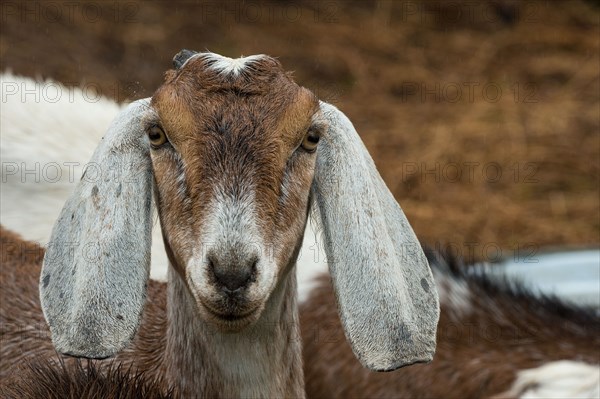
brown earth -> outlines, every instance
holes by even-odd
[[[353,121],[393,193],[400,202],[421,239],[448,245],[470,258],[493,259],[498,255],[528,254],[543,246],[597,246],[600,242],[599,184],[600,166],[600,3],[596,1],[424,1],[280,1],[219,2],[59,1],[31,2],[1,1],[0,67],[22,75],[49,77],[71,85],[82,85],[123,102],[150,95],[161,82],[163,72],[171,66],[171,57],[182,48],[214,51],[231,57],[262,53],[277,56],[288,70],[294,70],[297,81],[315,91],[322,98],[339,106]]]

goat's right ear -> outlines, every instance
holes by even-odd
[[[50,329],[55,348],[60,352],[78,357],[97,358],[109,357],[125,347],[134,336],[140,321],[145,298],[150,265],[153,178],[148,139],[140,122],[149,105],[149,99],[134,102],[124,109],[111,124],[95,152],[74,192],[65,204],[54,227],[44,260],[40,280],[40,296],[42,308]]]
[[[423,251],[403,212],[386,186],[352,124],[345,115],[332,105],[321,102],[321,109],[330,126],[318,146],[316,173],[312,191],[322,219],[327,257],[343,326],[347,337],[357,358],[368,368],[379,371],[388,371],[417,362],[423,362],[432,360],[436,345],[436,329],[439,316],[439,302],[432,275]]]

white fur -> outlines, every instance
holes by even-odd
[[[51,81],[36,81],[7,73],[0,76],[0,93],[2,100],[0,118],[2,173],[1,208],[2,224],[21,233],[27,239],[46,244],[53,224],[63,204],[79,179],[84,165],[90,158],[100,138],[121,107],[117,103],[101,97],[94,103],[78,88],[70,89]],[[58,88],[62,94],[58,96],[56,102],[50,102],[47,93],[49,88]],[[54,165],[60,166],[60,178],[55,180]],[[26,171],[38,169],[38,173],[30,174]],[[16,174],[11,174],[13,165],[17,167]],[[39,193],[48,193],[42,197]]]
[[[65,202],[79,180],[84,167],[90,159],[101,137],[122,106],[107,98],[93,96],[78,88],[69,88],[49,80],[42,82],[5,73],[0,75],[1,93],[0,133],[2,173],[0,196],[0,220],[5,227],[21,234],[25,239],[47,244],[54,224]],[[156,217],[153,232],[151,277],[165,282],[168,262],[165,252],[158,219]],[[61,178],[55,182],[53,170],[55,163],[61,167]],[[49,88],[56,89],[60,94],[54,102],[54,94],[50,99]],[[24,171],[33,170],[39,165],[37,176]],[[17,174],[12,174],[12,165],[18,166]]]
[[[242,199],[235,199],[229,196],[217,195],[212,202],[206,221],[202,227],[203,231],[201,240],[194,249],[193,256],[186,267],[191,287],[197,287],[197,292],[192,293],[197,297],[214,291],[214,287],[206,278],[208,261],[207,256],[208,252],[219,253],[229,253],[232,247],[242,250],[249,256],[256,256],[259,260],[257,266],[258,276],[257,287],[250,292],[250,296],[259,295],[270,291],[276,282],[276,269],[273,258],[259,231],[257,223],[257,214],[253,194],[248,194]],[[216,192],[223,192],[217,188]]]
[[[308,299],[311,292],[318,284],[317,278],[325,273],[328,273],[328,267],[326,254],[322,237],[318,232],[318,215],[313,213],[307,224],[302,246],[299,255],[297,263],[298,295],[299,303],[303,303]]]
[[[236,58],[234,59],[217,54],[208,52],[209,53],[200,53],[191,57],[185,62],[181,68],[183,68],[187,62],[196,57],[201,57],[212,62],[209,68],[219,73],[238,75],[249,65],[253,62],[259,60],[265,56],[262,54]]]
[[[600,366],[580,362],[563,360],[545,364],[537,368],[519,371],[517,377],[510,390],[497,396],[498,398],[505,397],[516,397],[524,399],[579,398],[600,398]]]

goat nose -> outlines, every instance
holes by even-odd
[[[238,292],[250,283],[256,271],[257,258],[251,258],[246,261],[237,262],[233,264],[226,262],[219,261],[216,257],[209,257],[209,266],[220,288],[227,293],[231,293]]]

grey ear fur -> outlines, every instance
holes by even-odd
[[[66,202],[54,227],[44,260],[40,280],[40,297],[43,311],[50,328],[55,348],[61,353],[90,358],[106,358],[124,348],[134,336],[139,324],[146,294],[146,287],[149,274],[152,219],[152,189],[153,181],[148,139],[141,124],[141,119],[149,104],[149,99],[135,101],[122,111],[112,123],[96,150],[73,194]]]
[[[185,49],[183,49],[173,57],[173,65],[175,69],[180,69],[190,58],[198,53],[194,51]]]
[[[413,231],[400,207],[386,186],[352,124],[345,115],[332,105],[321,102],[321,109],[330,125],[318,148],[316,174],[312,189],[314,198],[322,219],[327,257],[344,330],[356,356],[364,366],[376,371],[389,371],[412,363],[432,361],[436,346],[436,329],[439,316],[439,300],[427,260]]]

